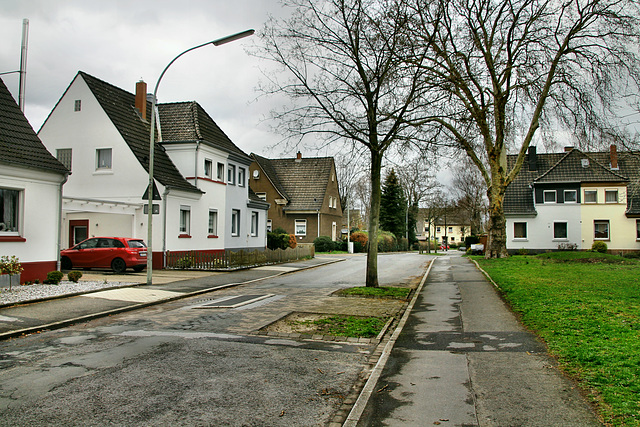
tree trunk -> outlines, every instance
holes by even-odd
[[[381,197],[381,176],[382,154],[371,149],[371,193],[369,219],[369,241],[367,258],[366,287],[378,287],[377,260],[378,249],[377,242],[377,237],[379,226],[380,205]]]
[[[489,211],[489,225],[487,247],[485,250],[485,258],[500,258],[507,257],[508,253],[506,247],[506,220],[504,214],[503,205],[505,189],[504,185],[494,182],[491,189],[488,192],[490,202]]]

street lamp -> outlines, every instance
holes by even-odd
[[[147,191],[148,210],[147,214],[148,228],[147,242],[148,246],[147,255],[147,284],[152,285],[152,267],[153,263],[152,248],[153,189],[154,179],[153,175],[154,159],[155,135],[156,97],[159,84],[168,68],[179,58],[183,55],[189,52],[208,45],[218,46],[244,38],[253,35],[255,31],[251,29],[238,33],[234,34],[208,42],[189,48],[178,55],[164,68],[157,81],[153,93],[151,109],[150,140],[149,147],[149,165],[148,169],[149,175],[149,183]]]

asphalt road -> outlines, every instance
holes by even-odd
[[[256,331],[294,311],[319,311],[332,306],[338,297],[330,296],[336,289],[364,284],[365,257],[353,256],[343,262],[97,320],[63,329],[0,342],[0,426],[95,426],[99,425],[154,426],[166,425],[301,426],[324,425],[330,421],[369,363],[375,344],[312,340],[305,341],[257,335]],[[379,256],[380,284],[409,283],[422,275],[428,257],[415,254]],[[271,295],[258,302],[232,309],[195,309],[212,300],[231,295]]]

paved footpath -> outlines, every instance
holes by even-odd
[[[563,377],[536,337],[522,327],[500,298],[493,286],[470,260],[452,253],[437,258],[404,328],[400,334],[379,377],[371,376],[377,382],[357,426],[573,426],[580,427],[601,425],[572,382]]]

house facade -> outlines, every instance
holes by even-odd
[[[270,204],[267,226],[270,231],[281,227],[290,234],[294,234],[298,243],[311,243],[319,236],[329,236],[334,240],[340,239],[342,220],[342,210],[334,161],[332,157],[304,158],[299,152],[296,158],[288,159],[268,159],[252,153],[254,161],[250,168],[250,185],[256,195]]]
[[[103,235],[147,238],[147,199],[151,102],[147,100],[146,83],[138,82],[134,94],[79,71],[42,126],[39,135],[45,145],[72,172],[64,189],[62,225],[63,246],[68,247],[87,237]],[[153,252],[154,268],[162,268],[166,251],[221,251],[227,249],[263,249],[266,245],[266,213],[268,205],[250,193],[246,179],[252,159],[238,148],[196,102],[158,104],[157,141],[154,146],[153,231]]]
[[[20,278],[21,283],[38,280],[43,281],[49,271],[57,270],[60,249],[59,232],[62,190],[69,172],[45,147],[37,136],[2,80],[0,80],[0,256],[17,256],[23,268]],[[8,285],[4,277],[0,280],[1,286]]]
[[[616,146],[611,146],[609,152],[583,152],[568,146],[563,153],[540,154],[531,146],[520,174],[509,186],[505,194],[504,206],[507,223],[507,249],[513,252],[524,249],[534,252],[563,249],[589,250],[595,241],[604,241],[612,252],[640,251],[640,152],[618,152]],[[509,156],[508,162],[515,162],[515,156]]]
[[[471,235],[471,226],[469,221],[462,217],[454,210],[448,211],[446,215],[440,212],[436,218],[429,218],[434,214],[426,208],[421,208],[418,212],[418,216],[416,224],[417,231],[416,235],[419,241],[424,241],[430,238],[440,245],[444,243],[462,245],[466,237]]]

